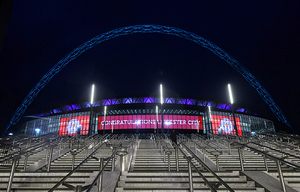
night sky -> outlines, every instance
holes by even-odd
[[[277,0],[271,1],[254,0],[248,1],[109,1],[92,1],[14,0],[15,4],[0,55],[1,68],[0,73],[1,114],[0,130],[2,131],[8,123],[14,112],[28,93],[48,70],[66,55],[83,43],[100,34],[121,27],[142,24],[156,24],[180,28],[187,31],[195,33],[212,42],[228,53],[249,70],[266,89],[283,111],[286,117],[296,131],[300,134],[300,128],[298,124],[300,104],[299,100],[300,68],[300,0],[288,1]],[[190,97],[208,99],[229,103],[227,84],[231,84],[236,105],[252,109],[257,112],[274,119],[275,117],[253,87],[236,71],[228,64],[208,50],[190,41],[178,37],[161,34],[135,34],[127,36],[122,36],[102,43],[87,51],[69,64],[49,82],[29,107],[24,115],[36,114],[56,106],[90,100],[91,83],[96,85],[95,100],[120,96],[137,95],[159,95],[159,84],[163,83],[166,94],[184,97]]]

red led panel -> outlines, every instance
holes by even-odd
[[[80,130],[80,135],[88,135],[89,125],[89,120],[90,116],[88,115],[84,115],[86,116],[81,116],[69,117],[61,118],[60,124],[59,135],[69,135],[71,136],[76,135],[78,130]]]
[[[211,116],[211,120],[213,132],[213,134],[220,135],[218,134],[231,135],[236,135],[236,132],[234,128],[234,121],[232,116],[231,116],[212,115]],[[237,126],[238,136],[242,136],[242,133],[240,119],[239,117],[235,117]]]
[[[98,116],[98,130],[103,130],[105,123],[105,130],[118,129],[150,129],[161,128],[161,115],[158,115],[158,122],[156,115],[119,115],[117,116],[105,116],[105,122],[103,116]],[[163,115],[164,123],[164,129],[196,129],[203,130],[202,116],[175,115]]]

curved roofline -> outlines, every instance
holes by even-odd
[[[208,100],[202,100],[189,98],[171,97],[165,97],[164,100],[164,104],[172,104],[193,106],[206,107],[210,106],[211,107],[217,109],[226,110],[231,111],[231,105],[229,104]],[[123,97],[111,99],[106,99],[95,101],[92,106],[95,107],[115,105],[121,105],[140,104],[142,103],[147,104],[151,104],[155,103],[160,104],[160,99],[157,97],[153,97],[147,96],[149,97]],[[49,111],[42,114],[38,114],[38,116],[46,116],[55,114],[59,114],[92,107],[90,102],[80,102],[82,103],[65,105],[61,107],[49,110]],[[253,112],[248,109],[239,107],[238,106],[234,106],[234,111],[236,112],[249,114],[258,116],[259,114]]]

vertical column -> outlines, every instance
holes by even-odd
[[[102,191],[103,175],[103,172],[102,172],[99,177],[98,184],[98,191],[102,192],[100,191]],[[100,158],[100,172],[102,170],[104,162],[104,158]]]
[[[286,192],[285,182],[284,181],[283,174],[281,168],[280,161],[278,160],[276,160],[276,163],[277,167],[280,180],[281,185],[283,190],[283,192]]]
[[[193,183],[192,172],[191,163],[190,162],[191,158],[190,157],[186,157],[188,158],[187,162],[188,160],[188,168],[189,182],[190,192],[193,192]]]
[[[17,158],[14,158],[12,163],[12,167],[9,179],[7,190],[7,192],[10,192],[11,190],[12,183],[14,174],[16,167]]]

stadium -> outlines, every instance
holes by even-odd
[[[35,119],[30,118],[26,123],[25,134],[29,136],[42,135],[50,133],[55,133],[61,135],[68,135],[72,136],[77,134],[84,135],[91,135],[105,132],[112,133],[153,133],[160,132],[169,133],[174,129],[181,133],[193,133],[223,135],[237,135],[234,127],[235,123],[239,136],[248,136],[252,134],[260,134],[275,133],[275,127],[273,121],[262,116],[246,108],[235,107],[233,112],[232,105],[211,101],[188,98],[170,97],[163,98],[163,103],[162,105],[159,97],[140,97],[124,97],[95,101],[91,106],[91,102],[84,102],[75,104],[65,105],[61,107],[52,109],[42,114],[31,116]],[[234,120],[232,111],[235,115],[235,121]]]

